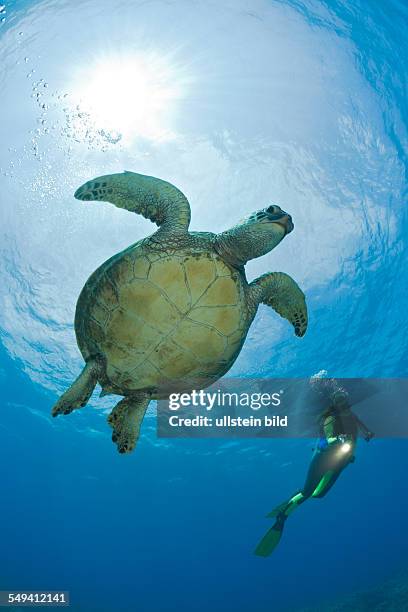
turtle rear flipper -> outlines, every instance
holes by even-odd
[[[60,398],[53,408],[51,413],[54,418],[60,414],[68,414],[74,410],[85,406],[89,400],[92,394],[102,370],[102,366],[99,360],[96,358],[88,361],[79,376],[65,393]]]
[[[126,397],[118,403],[112,411],[108,418],[109,425],[113,428],[112,441],[117,444],[118,452],[122,454],[132,452],[139,437],[141,424],[143,420],[150,398],[144,394],[139,394],[132,396]]]

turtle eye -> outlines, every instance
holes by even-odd
[[[268,213],[274,214],[281,211],[280,207],[275,205],[270,205],[266,210],[267,214]]]

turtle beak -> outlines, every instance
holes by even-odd
[[[265,211],[267,214],[269,220],[282,226],[285,231],[285,235],[289,234],[294,228],[292,217],[278,206],[276,205],[272,205]]]
[[[294,222],[293,224],[292,218],[289,214],[285,213],[283,217],[278,221],[276,222],[278,223],[284,228],[285,232],[286,235],[293,231],[294,227]]]

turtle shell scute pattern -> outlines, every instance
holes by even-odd
[[[86,334],[106,358],[108,378],[115,387],[127,392],[139,389],[164,389],[176,381],[192,381],[209,377],[215,380],[229,369],[238,354],[246,335],[249,324],[243,280],[239,272],[229,267],[214,253],[195,252],[159,255],[156,251],[152,253],[127,253],[106,268],[93,288],[93,299],[87,313]]]

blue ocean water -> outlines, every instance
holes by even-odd
[[[338,377],[407,377],[406,146],[407,4],[400,0],[296,0],[217,2],[44,2],[8,2],[0,11],[1,105],[1,282],[0,423],[1,507],[0,590],[69,590],[74,610],[218,611],[327,610],[348,595],[385,587],[387,579],[406,570],[408,544],[406,475],[408,446],[405,440],[360,441],[356,463],[348,468],[325,499],[308,502],[291,517],[279,548],[269,560],[255,557],[251,551],[270,524],[263,516],[301,486],[311,456],[311,440],[165,440],[156,438],[154,409],[147,416],[136,452],[125,457],[116,454],[104,416],[113,399],[64,418],[51,419],[50,406],[81,368],[72,325],[76,297],[87,276],[100,262],[152,229],[149,223],[102,204],[86,209],[71,194],[86,178],[125,168],[167,178],[184,189],[192,204],[194,230],[224,229],[273,198],[294,216],[295,230],[275,252],[248,266],[251,277],[272,268],[291,273],[305,289],[310,313],[309,333],[300,341],[269,309],[261,308],[234,371],[236,375],[307,377],[323,369]],[[139,89],[110,100],[108,93],[118,53],[134,62]],[[359,609],[375,610],[376,602],[368,598]],[[121,120],[111,117],[119,103]]]

